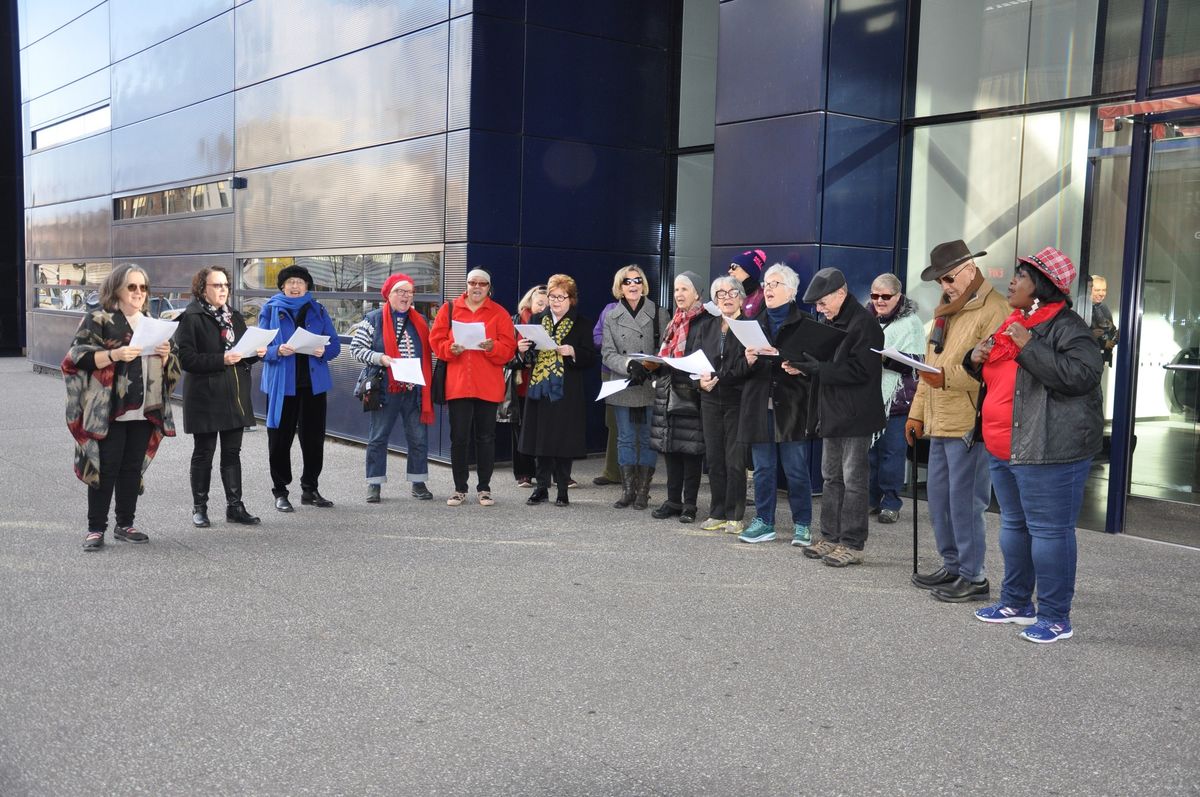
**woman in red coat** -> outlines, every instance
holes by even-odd
[[[505,394],[503,368],[516,351],[515,330],[509,314],[502,306],[490,299],[491,279],[487,271],[477,268],[467,274],[467,290],[459,297],[443,306],[437,314],[429,336],[434,354],[446,363],[446,394],[451,436],[451,460],[455,491],[446,501],[449,506],[460,506],[467,498],[469,472],[468,457],[470,441],[474,440],[476,452],[479,503],[485,507],[495,504],[490,491],[490,480],[494,468],[496,411]],[[485,338],[471,350],[456,341],[451,321],[465,323],[483,323]]]

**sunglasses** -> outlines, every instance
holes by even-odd
[[[887,301],[892,299],[897,294],[875,293],[870,293],[869,295],[871,300],[876,301]]]
[[[482,287],[487,287],[491,284],[489,282],[479,281],[468,281],[466,285],[477,288]]]
[[[141,292],[143,293],[148,292],[148,286],[145,284],[128,284],[126,287],[127,292],[133,293],[136,292]]]
[[[627,277],[622,279],[622,285],[641,285],[643,281],[641,277]]]
[[[960,273],[970,264],[968,263],[955,270],[952,274],[948,274],[938,278],[938,282],[946,285],[950,285],[954,283]]]

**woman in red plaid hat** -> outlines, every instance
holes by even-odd
[[[1049,246],[1035,255],[1020,258],[1008,288],[1008,303],[1015,309],[994,334],[974,348],[965,364],[984,384],[980,402],[983,440],[988,453],[993,486],[1001,509],[1000,546],[1006,563],[1000,602],[975,612],[980,621],[1024,625],[1021,638],[1044,644],[1073,636],[1069,615],[1075,588],[1076,558],[1075,525],[1093,456],[1100,450],[1103,422],[1100,380],[1104,363],[1086,322],[1071,310],[1070,288],[1077,274],[1074,264],[1060,251]]]

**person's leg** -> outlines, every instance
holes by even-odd
[[[285,396],[282,401],[279,425],[276,429],[268,428],[269,465],[273,486],[272,492],[277,497],[287,497],[288,488],[293,478],[291,463],[291,447],[295,437],[300,414],[300,399],[295,396]]]
[[[775,522],[777,495],[777,443],[756,443],[749,446],[753,465],[753,474],[755,509],[756,517],[772,527]]]
[[[695,455],[687,454],[682,456],[683,473],[682,496],[682,502],[684,506],[692,509],[694,516],[698,498],[699,488],[702,476],[702,465],[703,459],[702,455]]]
[[[447,401],[450,427],[451,447],[451,466],[455,492],[464,494],[468,491],[469,469],[469,446],[473,436],[474,410],[471,399],[455,399]]]
[[[778,444],[780,458],[788,488],[788,497],[793,523],[805,526],[812,526],[812,500],[809,455],[810,444],[806,441],[792,441]]]
[[[616,406],[612,407],[617,433],[617,458],[619,467],[638,465],[636,445],[636,431],[630,416],[630,407]]]
[[[490,492],[490,480],[494,470],[495,452],[495,435],[497,403],[480,400],[473,400],[478,487],[478,492]]]
[[[733,519],[727,501],[728,476],[726,458],[725,424],[721,405],[716,401],[701,401],[701,417],[705,450],[705,457],[707,461],[710,496],[710,506],[706,517],[719,520]]]
[[[868,455],[868,463],[870,471],[868,485],[868,502],[871,510],[875,511],[881,509],[882,493],[880,486],[880,464],[882,459],[883,437],[880,437],[870,449]]]
[[[651,469],[655,467],[657,459],[657,454],[651,446],[652,406],[643,408],[631,408],[631,416],[635,416],[634,425],[637,450],[638,464]],[[635,419],[640,409],[640,420]]]
[[[109,511],[121,467],[122,458],[124,453],[127,424],[118,422],[110,422],[108,436],[98,442],[99,472],[99,481],[96,487],[88,486],[88,532],[104,532],[107,528]]]
[[[1049,465],[1011,466],[1016,480],[1031,539],[1031,555],[1036,581],[1038,619],[1054,623],[1069,622],[1075,587],[1077,562],[1076,523],[1091,459],[1078,462]]]
[[[889,418],[885,432],[872,450],[877,453],[878,463],[872,466],[872,478],[877,491],[870,498],[870,506],[899,512],[903,505],[902,492],[905,482],[907,445],[904,434],[904,425],[906,420],[905,416],[894,416]]]
[[[303,463],[301,478],[301,489],[307,492],[318,492],[320,473],[323,469],[323,458],[327,413],[327,393],[305,395],[302,400],[299,422],[299,439]]]
[[[536,469],[536,482],[539,489],[548,490],[551,485],[554,478],[554,458],[549,456],[540,455],[535,457]]]
[[[684,481],[684,468],[683,455],[675,453],[664,453],[663,456],[665,461],[667,474],[667,502],[676,506],[681,506]]]
[[[397,419],[401,412],[400,394],[390,393],[385,398],[385,402],[381,408],[368,413],[368,437],[365,460],[366,472],[366,483],[370,485],[379,485],[387,482],[387,470],[388,442]]]
[[[855,551],[863,551],[869,534],[867,488],[869,476],[868,453],[871,441],[869,436],[843,438],[842,449],[842,463],[843,483],[839,542]]]
[[[935,541],[945,569],[949,574],[957,576],[959,572],[959,556],[951,513],[951,494],[950,485],[951,473],[947,458],[947,445],[956,442],[952,438],[929,438],[929,458],[927,466],[927,499]]]
[[[844,442],[848,438],[822,438],[823,455],[822,464],[823,490],[821,499],[820,530],[822,539],[829,543],[838,543],[842,536],[842,505],[845,488],[843,465]]]
[[[621,478],[618,461],[617,448],[617,425],[613,406],[607,404],[605,414],[605,422],[607,433],[605,467],[601,478],[610,483],[620,482]]]
[[[110,424],[110,430],[113,425],[127,426],[119,471],[115,487],[115,520],[118,527],[133,527],[138,499],[141,489],[141,472],[153,428],[152,423],[142,420],[121,423]]]
[[[407,450],[406,476],[408,481],[414,483],[423,483],[429,480],[428,455],[428,427],[420,422],[421,400],[419,391],[414,390],[401,393],[399,413],[402,420]]]
[[[1000,508],[1000,526],[999,543],[1004,561],[1004,573],[1001,590],[1001,603],[1009,607],[1020,609],[1031,605],[1035,579],[1030,535],[1025,516],[1019,487],[1010,465],[990,455],[986,455],[992,482]]]
[[[558,497],[565,500],[568,495],[568,486],[571,480],[572,460],[567,457],[553,457],[553,471],[555,484],[557,488]]]
[[[957,555],[959,576],[970,581],[978,582],[985,578],[986,533],[984,515],[991,498],[991,485],[986,452],[981,442],[968,448],[961,439],[945,439],[944,444],[947,465],[948,507]]]
[[[242,469],[240,459],[244,428],[239,426],[232,429],[222,430],[220,434],[221,449],[220,472],[226,496],[227,504],[226,519],[231,522],[249,525],[257,525],[261,519],[252,515],[246,510],[243,501]]]
[[[216,449],[218,436],[216,432],[209,433],[198,433],[193,435],[193,450],[190,461],[190,481],[192,493],[194,514],[198,515],[206,513],[211,480],[212,464]],[[207,523],[207,518],[197,518],[196,523]]]
[[[733,521],[742,521],[745,515],[746,503],[746,465],[748,458],[746,446],[737,442],[740,406],[722,404],[723,439],[725,444],[724,461],[726,473],[725,500],[726,517]]]

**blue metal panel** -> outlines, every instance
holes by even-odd
[[[520,20],[525,18],[525,0],[450,0],[450,15],[454,17],[472,13],[479,15],[485,15]]]
[[[653,152],[625,150],[559,141],[525,138],[524,145],[522,212],[522,240],[526,245],[653,253],[658,250],[661,238],[663,155]]]
[[[718,126],[716,132],[712,237],[715,245],[727,245],[749,240],[764,243],[817,241],[820,224],[822,165],[823,114],[812,113],[750,122]]]
[[[656,296],[659,285],[659,256],[650,254],[612,251],[590,251],[525,247],[521,254],[520,283],[521,293],[533,285],[545,282],[554,273],[564,273],[574,277],[578,285],[580,310],[595,322],[601,310],[614,299],[611,292],[613,275],[621,268],[630,264],[640,265],[650,278],[650,296]]]
[[[828,110],[879,119],[899,120],[901,112],[904,66],[907,3],[903,0],[876,0],[870,3],[857,3],[835,0],[830,26]]]
[[[820,109],[824,104],[825,0],[736,0],[721,4],[720,13],[717,100],[717,124]]]
[[[834,267],[842,271],[846,278],[849,289],[860,303],[866,302],[871,282],[882,273],[891,273],[893,269],[894,255],[892,249],[875,249],[822,245],[820,255],[820,267]],[[802,290],[807,281],[802,281]],[[932,308],[926,308],[931,312]]]
[[[522,23],[482,16],[474,16],[470,73],[470,123],[472,127],[515,133],[521,132],[524,101],[525,61],[525,27]]]
[[[544,26],[660,48],[668,48],[670,41],[672,3],[641,0],[608,0],[604,2],[564,2],[560,0],[528,0],[528,22],[532,25]]]
[[[826,147],[821,240],[826,243],[888,247],[894,246],[897,182],[899,163],[900,129],[896,124],[828,114],[826,118]]]
[[[667,139],[667,52],[613,41],[530,26],[527,30],[525,129],[529,135],[587,141],[612,145],[663,149]]]
[[[800,281],[799,294],[803,294],[805,288],[815,272],[820,268],[820,247],[814,244],[793,244],[763,245],[751,243],[737,246],[714,247],[712,253],[711,278],[728,273],[728,266],[732,257],[748,249],[762,249],[767,255],[767,269],[778,262],[788,266],[798,273]]]
[[[470,243],[467,247],[466,264],[467,270],[478,267],[485,269],[492,277],[493,294],[491,298],[500,304],[511,314],[516,311],[516,305],[523,291],[518,283],[519,267],[519,253],[517,247]],[[457,294],[447,294],[447,298],[457,298]]]
[[[516,244],[520,238],[521,139],[517,136],[472,129],[470,133],[470,163],[477,166],[470,173],[468,234],[471,241]]]

